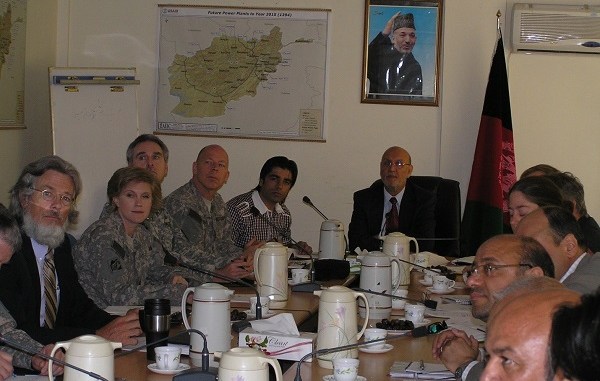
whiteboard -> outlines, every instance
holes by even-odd
[[[81,175],[83,189],[77,201],[77,208],[80,212],[79,223],[71,232],[78,238],[88,226],[98,219],[103,206],[107,202],[106,187],[109,179],[116,169],[127,165],[125,155],[128,144],[139,135],[137,90],[139,83],[136,79],[136,68],[82,68],[54,67],[49,69],[49,74],[53,143],[53,152],[74,165]]]

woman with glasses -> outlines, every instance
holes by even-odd
[[[553,182],[546,178],[541,176],[533,176],[520,179],[511,188],[509,192],[509,204],[510,224],[513,232],[516,231],[516,228],[521,219],[532,211],[545,206],[555,206],[564,207],[566,204],[558,187]]]
[[[160,242],[156,241],[151,233],[143,223],[154,208],[160,207],[162,200],[160,185],[154,176],[146,170],[127,166],[116,171],[108,182],[107,193],[111,208],[111,212],[94,223],[85,231],[74,250],[74,260],[83,287],[96,304],[103,308],[109,305],[142,305],[146,298],[169,298],[172,304],[179,304],[187,283],[180,271],[176,272],[174,267],[164,265],[165,253]]]

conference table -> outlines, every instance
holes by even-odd
[[[394,340],[390,342],[395,348],[389,352],[381,354],[372,354],[359,352],[359,375],[364,376],[368,380],[400,380],[397,378],[390,378],[388,372],[394,361],[420,361],[434,363],[439,362],[432,358],[431,348],[434,336],[428,336],[417,338],[406,336]],[[115,357],[115,379],[131,381],[162,381],[171,380],[173,376],[156,374],[147,369],[149,363],[143,351]],[[292,292],[285,309],[279,311],[292,313],[297,324],[301,324],[311,317],[318,313],[319,298],[311,293],[302,293]],[[301,368],[302,379],[306,381],[310,380],[319,381],[325,376],[332,374],[332,370],[319,367],[316,360],[311,363],[302,363]],[[408,297],[420,299],[427,289],[418,282],[423,276],[421,272],[412,271]],[[342,281],[328,282],[324,285],[342,284],[349,285],[355,280],[356,276],[352,274]],[[284,380],[293,380],[296,372],[296,363],[284,373]],[[246,294],[251,295],[251,289],[233,287],[236,294]],[[237,333],[232,331],[232,347],[237,346]],[[394,310],[392,318],[401,318],[402,311]],[[465,294],[465,289],[457,289],[454,294]],[[183,356],[182,363],[190,363],[189,357]],[[246,305],[237,306],[232,302],[232,308],[247,307]],[[376,321],[369,321],[369,325],[374,327]],[[179,326],[175,331],[183,329]],[[433,318],[433,321],[442,320]],[[394,315],[400,312],[400,316]],[[117,355],[121,352],[117,351]]]

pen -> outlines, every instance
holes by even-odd
[[[425,368],[423,360],[420,360],[420,370],[425,370]]]
[[[409,362],[407,366],[405,367],[405,371],[411,366],[413,362],[411,362],[413,361]]]

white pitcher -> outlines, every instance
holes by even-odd
[[[394,291],[398,289],[400,279],[399,274],[401,263],[398,259],[378,251],[374,251],[364,255],[360,255],[356,258],[361,262],[360,285],[361,289],[392,295]],[[369,302],[369,315],[371,319],[382,319],[391,317],[392,307],[392,298],[366,293],[366,297]],[[366,315],[366,307],[360,300],[358,303],[360,316],[365,319]],[[396,264],[396,274],[394,274],[395,283],[392,282],[392,264]]]
[[[217,283],[205,283],[200,286],[193,288],[191,287],[186,289],[182,297],[182,315],[184,324],[187,329],[193,328],[198,330],[205,334],[207,338],[207,346],[211,354],[210,358],[211,366],[216,366],[214,359],[214,352],[219,351],[226,351],[230,349],[231,345],[230,304],[230,297],[234,292]],[[190,355],[193,365],[201,366],[201,354],[204,344],[204,340],[199,334],[190,333]],[[191,325],[188,320],[186,312],[186,301],[187,297],[190,292],[194,292],[192,308]]]
[[[393,232],[384,237],[383,248],[382,252],[392,257],[396,257],[404,261],[410,262],[410,241],[414,242],[417,254],[419,251],[418,243],[415,238],[409,237],[400,232]],[[407,263],[400,261],[399,280],[393,277],[393,283],[398,283],[400,288],[407,289],[410,282],[410,275],[411,265]],[[392,273],[396,275],[396,263],[392,263]]]
[[[369,316],[368,305],[368,301],[363,293],[357,292],[343,286],[333,286],[323,290],[314,291],[314,294],[320,297],[318,317],[318,326],[317,349],[331,348],[345,345],[356,344],[362,335],[367,327]],[[319,366],[333,370],[332,358],[358,358],[358,351],[356,348],[347,350],[318,356],[318,360]],[[366,316],[362,329],[358,333],[357,322],[357,298],[362,298],[367,306]]]
[[[287,305],[288,295],[288,253],[286,247],[277,242],[268,242],[260,248],[256,250],[254,257],[254,268],[256,281],[259,292],[261,296],[266,296],[270,298],[269,307],[271,309],[283,308]]]
[[[109,381],[114,381],[114,350],[122,347],[122,344],[117,342],[111,342],[99,336],[93,335],[83,335],[69,341],[56,343],[50,355],[54,356],[56,351],[60,348],[64,348],[66,352],[65,358],[65,362],[97,374],[103,377]],[[92,381],[96,379],[84,374],[77,370],[65,366],[63,380],[66,381]],[[49,380],[54,380],[52,371],[53,361],[49,360],[48,366],[49,374]]]
[[[252,348],[237,347],[223,353],[215,353],[215,357],[220,358],[219,364],[218,375],[219,380],[226,381],[236,380],[253,381],[269,381],[268,365],[271,365],[274,369],[277,381],[283,380],[282,370],[279,363],[276,359],[269,357],[259,350]]]

